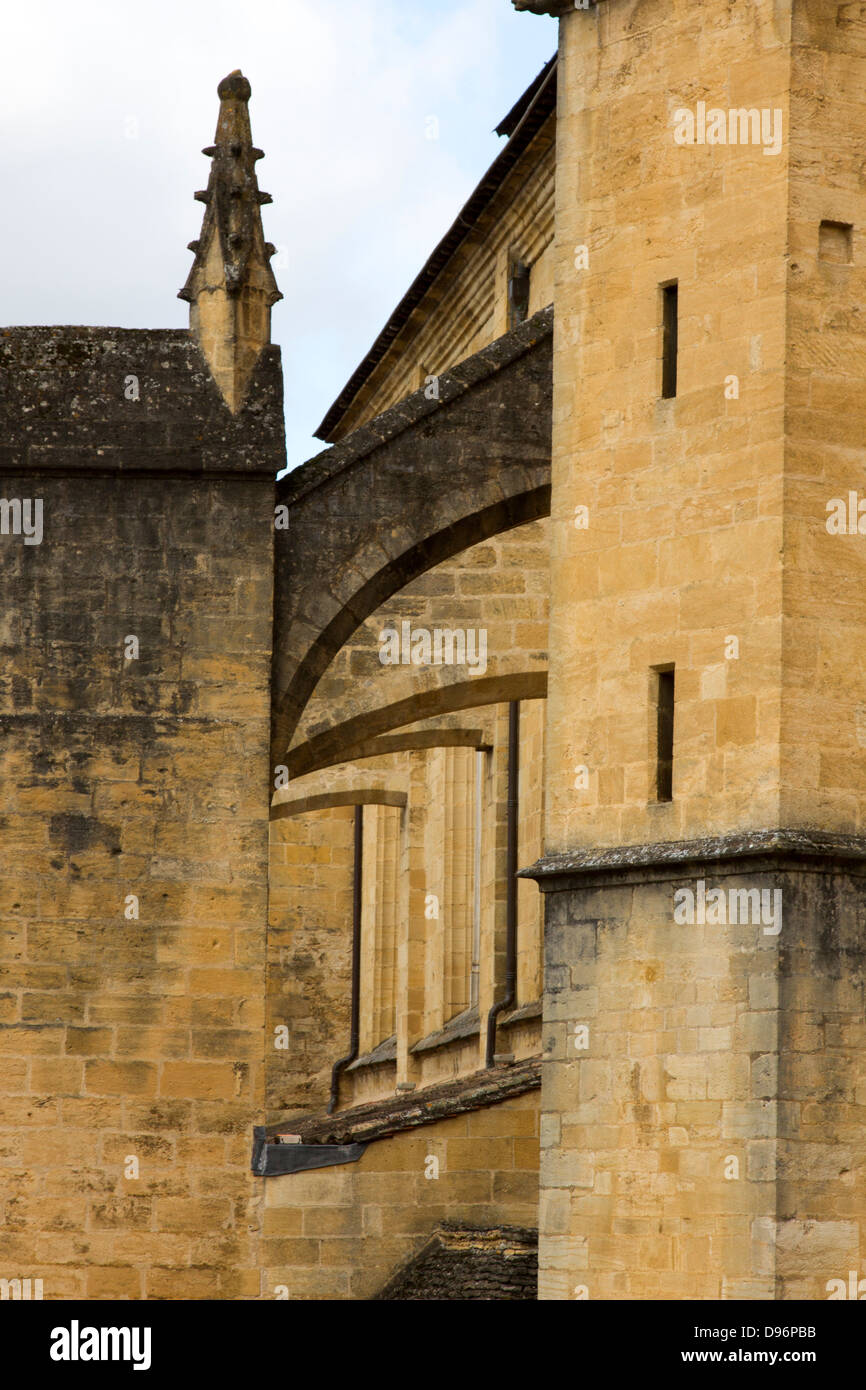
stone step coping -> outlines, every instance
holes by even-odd
[[[454,1081],[439,1084],[409,1094],[365,1104],[333,1115],[318,1115],[297,1117],[267,1127],[268,1143],[279,1142],[280,1132],[299,1136],[301,1144],[332,1144],[341,1145],[384,1138],[461,1114],[482,1109],[541,1086],[541,1057],[532,1057],[512,1064],[485,1069]]]

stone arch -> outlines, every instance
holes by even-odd
[[[272,808],[269,819],[273,822],[314,811],[349,806],[380,805],[395,807],[402,809],[407,805],[407,794],[399,790],[388,790],[377,788],[353,788],[301,797],[280,803]]]
[[[386,599],[361,617],[362,608],[373,601],[373,585],[353,602],[349,611],[341,615],[350,631],[328,629],[313,650],[305,673],[314,680],[313,688],[304,692],[304,707],[294,733],[295,746],[320,731],[323,713],[328,724],[353,715],[349,696],[334,702],[334,659],[352,652],[358,681],[355,698],[363,707],[395,702],[401,697],[462,679],[470,668],[466,664],[413,666],[380,665],[378,635],[384,627],[399,633],[406,599],[416,627],[485,630],[482,668],[472,673],[475,681],[482,675],[547,667],[546,632],[546,595],[539,605],[533,592],[514,594],[510,590],[483,592],[468,600],[478,608],[477,616],[467,617],[461,610],[468,596],[455,594],[430,600],[425,613],[423,595],[416,593],[412,580],[419,563],[414,555],[400,557],[405,563],[376,578],[377,583],[388,590]],[[476,527],[477,517],[468,517],[446,537],[433,537],[427,542],[420,574],[437,575],[456,573],[450,563],[470,557],[486,543],[507,535],[518,544],[526,529],[523,523],[512,526]],[[546,637],[538,639],[536,652],[508,649],[503,629],[518,621],[527,624],[534,618],[543,622]],[[427,562],[439,549],[445,552],[444,564]],[[531,532],[546,521],[546,513],[528,523]],[[496,611],[496,604],[504,602],[512,608],[506,617]],[[366,676],[360,663],[363,656],[373,664]],[[493,610],[489,617],[484,610],[488,602]],[[376,627],[366,632],[368,618]],[[526,544],[539,540],[535,533]]]
[[[393,704],[376,708],[354,717],[294,748],[288,755],[289,774],[293,779],[335,764],[352,761],[358,756],[358,750],[369,747],[370,741],[385,733],[438,716],[516,700],[544,699],[547,693],[547,671],[529,671],[467,680],[420,691]]]
[[[421,390],[278,484],[279,501],[289,508],[289,527],[278,535],[273,693],[273,761],[281,764],[305,704],[334,655],[365,618],[417,576],[484,539],[550,513],[551,354],[552,312],[547,309],[439,379],[439,398],[431,402]]]

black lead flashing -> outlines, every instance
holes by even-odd
[[[252,1172],[258,1177],[269,1177],[339,1165],[358,1161],[367,1148],[367,1143],[355,1142],[341,1145],[276,1143],[267,1142],[265,1126],[256,1126],[254,1130],[254,1140],[251,1165]]]

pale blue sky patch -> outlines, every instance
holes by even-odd
[[[218,109],[216,83],[237,66],[250,78],[253,139],[267,154],[257,167],[261,187],[275,199],[262,209],[266,237],[282,249],[274,268],[284,299],[273,310],[273,337],[284,353],[288,464],[292,468],[323,447],[311,433],[504,142],[492,130],[556,48],[556,22],[514,12],[509,0],[249,0],[243,7],[221,0],[152,0],[145,6],[119,0],[44,0],[38,5],[9,6],[4,16],[4,78],[0,90],[5,215],[0,226],[0,253],[5,270],[1,324],[82,324],[128,327],[186,327],[189,307],[175,297],[192,263],[186,244],[199,234],[203,208],[191,195],[207,184],[209,162],[199,151],[212,142]],[[438,139],[429,139],[429,116],[438,120]]]

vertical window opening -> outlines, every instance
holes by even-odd
[[[482,834],[483,830],[482,809],[484,761],[485,755],[481,750],[475,750],[474,828],[473,843],[473,906],[469,1001],[471,1007],[477,1007],[479,1000],[481,925],[481,910]]]
[[[662,330],[663,336],[662,359],[662,398],[668,399],[676,397],[677,391],[678,317],[678,281],[662,286]]]
[[[527,320],[529,310],[530,288],[530,266],[512,255],[509,266],[508,289],[509,329]]]
[[[675,673],[672,667],[657,671],[657,752],[656,793],[658,802],[668,802],[673,800],[673,757],[674,735]]]

